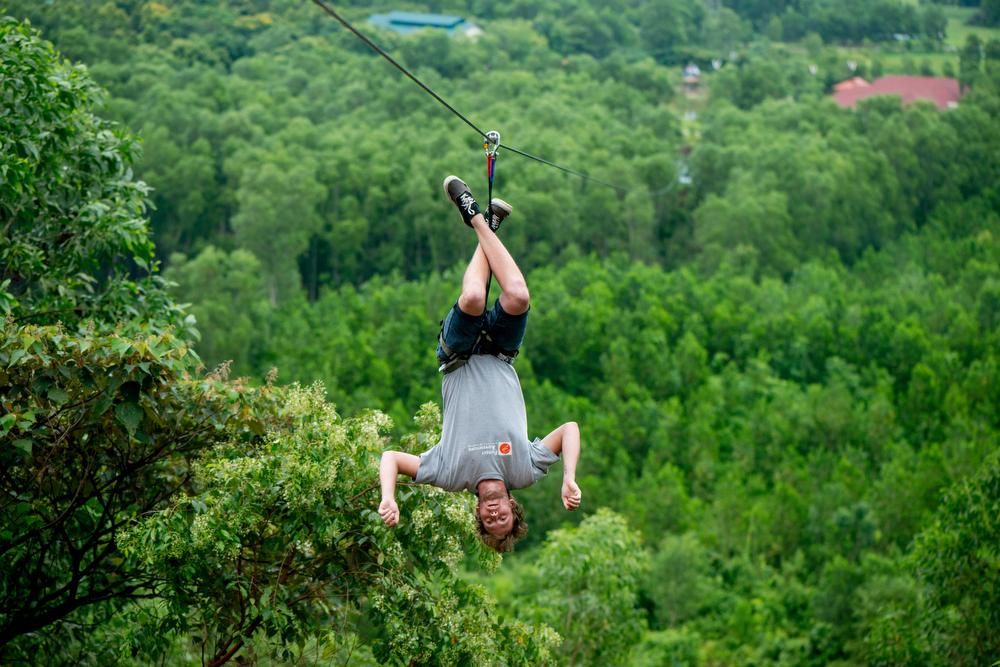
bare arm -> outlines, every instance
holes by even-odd
[[[563,474],[562,497],[565,508],[571,511],[579,507],[582,494],[575,480],[576,468],[579,459],[581,447],[581,437],[579,427],[576,422],[567,422],[548,434],[543,440],[543,444],[556,455],[561,455],[563,460]]]
[[[399,511],[395,499],[395,493],[397,476],[401,473],[415,479],[420,463],[420,457],[403,452],[391,451],[384,451],[381,458],[379,474],[382,498],[379,507],[379,513],[384,522],[390,527],[399,524]]]

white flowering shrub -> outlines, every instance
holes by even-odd
[[[194,468],[193,492],[129,528],[118,542],[125,553],[159,575],[162,604],[143,608],[142,635],[191,632],[210,665],[222,665],[250,645],[279,659],[291,658],[297,645],[328,634],[332,626],[356,634],[371,646],[379,661],[406,664],[546,664],[559,639],[553,631],[497,618],[483,589],[460,580],[455,573],[470,550],[487,569],[498,567],[501,557],[475,540],[471,497],[419,486],[402,484],[397,494],[404,522],[390,530],[378,518],[378,458],[385,447],[389,419],[377,411],[344,421],[325,400],[322,386],[287,388],[265,433],[255,441],[235,440],[206,454]],[[404,445],[421,447],[433,436],[441,415],[425,405],[416,421],[425,428]],[[149,651],[150,643],[137,641],[124,650]]]

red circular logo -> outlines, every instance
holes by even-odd
[[[511,451],[511,444],[508,442],[503,442],[499,444],[499,453],[503,455],[508,455]]]

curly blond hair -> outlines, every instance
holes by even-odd
[[[528,526],[525,521],[523,509],[512,495],[508,495],[513,516],[513,523],[511,531],[505,537],[496,537],[487,531],[479,515],[479,506],[478,501],[474,510],[476,522],[477,536],[482,543],[500,553],[513,551],[514,545],[528,532]]]

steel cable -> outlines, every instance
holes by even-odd
[[[474,130],[485,139],[488,134],[480,128],[397,61],[384,50],[357,29],[322,0],[311,0],[322,10],[341,24],[415,83]],[[562,171],[616,190],[626,194],[631,189],[596,178],[580,171],[568,168],[508,145],[502,145],[501,148],[534,161],[553,167]]]

